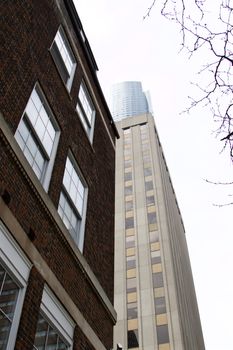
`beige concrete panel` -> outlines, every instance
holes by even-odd
[[[130,228],[130,229],[125,230],[125,235],[127,236],[131,236],[135,234],[135,229],[134,228]]]
[[[153,264],[152,267],[152,271],[153,273],[162,272],[162,264],[160,263],[156,264]]]
[[[151,251],[155,251],[160,250],[160,242],[154,242],[156,243],[151,243]]]
[[[128,325],[128,330],[134,330],[138,329],[138,319],[131,319],[133,320],[128,320],[127,324],[128,323],[127,327]]]
[[[127,270],[127,278],[132,278],[136,277],[136,269],[134,268],[135,269],[131,269]]]
[[[127,296],[127,302],[129,303],[138,301],[137,300],[137,293],[135,292],[131,292],[133,293],[128,293]]]
[[[170,349],[170,344],[168,343],[164,344],[160,344],[159,346],[159,350],[170,350],[171,348]]]
[[[156,298],[163,297],[165,294],[164,287],[159,287],[161,288],[154,288],[154,297]]]
[[[132,211],[127,211],[125,215],[126,218],[133,217],[134,216],[134,212]]]
[[[148,213],[155,212],[156,212],[156,208],[153,204],[152,206],[149,206],[147,210]]]
[[[127,248],[126,251],[126,256],[131,256],[135,255],[135,248],[134,247],[132,248]]]
[[[156,325],[163,325],[168,324],[167,314],[165,312],[164,314],[160,314],[156,316]]]

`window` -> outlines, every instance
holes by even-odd
[[[25,291],[31,265],[14,241],[2,222],[0,220],[0,239],[1,243],[0,256],[0,349],[5,350],[10,350],[14,348],[21,312]]]
[[[71,89],[73,79],[75,71],[76,66],[76,62],[72,51],[70,46],[63,29],[60,27],[57,32],[52,45],[51,48],[51,53],[57,68],[60,74],[63,81],[67,87],[68,91],[72,90]]]
[[[86,209],[87,197],[87,188],[84,183],[84,181],[79,174],[77,167],[74,163],[73,158],[67,157],[63,179],[63,188],[61,192],[59,202],[58,211],[65,225],[81,251],[82,251],[83,247],[84,235],[84,229]]]
[[[58,350],[66,350],[71,349],[74,329],[74,323],[67,313],[60,304],[48,287],[46,286],[43,292],[41,308],[40,314],[38,319],[36,332],[34,344],[34,349],[41,350],[47,350],[51,349]]]
[[[45,189],[48,190],[48,188],[54,162],[60,133],[56,122],[49,106],[38,85],[36,85],[32,92],[26,107],[25,111],[16,131],[15,137],[20,147],[33,170]]]
[[[76,109],[78,113],[84,128],[87,133],[90,140],[92,143],[93,137],[94,128],[95,112],[94,105],[84,82],[82,82],[80,86],[78,97],[78,102],[76,106]]]

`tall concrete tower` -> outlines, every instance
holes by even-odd
[[[205,350],[190,264],[183,223],[170,177],[152,115],[146,113],[122,119],[116,123],[120,137],[116,146],[116,188],[115,211],[115,306],[118,316],[118,321],[115,327],[114,338],[115,343],[121,343],[124,349],[163,350]]]

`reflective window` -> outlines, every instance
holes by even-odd
[[[148,224],[152,224],[156,223],[156,213],[154,212],[149,213],[147,214],[148,220]]]
[[[38,350],[62,350],[69,349],[69,345],[62,339],[58,333],[47,321],[40,313],[38,321],[36,333],[35,337],[34,348]]]
[[[137,303],[129,303],[127,306],[127,319],[129,320],[138,318],[137,317]]]
[[[152,274],[153,284],[154,288],[158,288],[163,287],[163,279],[162,272],[157,272],[159,273],[154,273]]]
[[[125,203],[125,207],[126,211],[131,211],[133,208],[133,201],[131,200],[132,201],[128,201]]]
[[[131,195],[133,192],[133,187],[132,186],[128,186],[126,187],[125,188],[125,195]]]
[[[169,338],[168,327],[167,325],[156,326],[157,334],[158,344],[162,344],[167,343],[169,342]]]
[[[160,314],[164,314],[166,311],[165,297],[161,297],[159,298],[155,298],[155,312],[157,315]]]
[[[125,181],[129,181],[132,180],[132,173],[131,172],[127,172],[126,174],[125,172],[124,179]]]
[[[135,268],[136,267],[136,263],[135,258],[134,256],[129,256],[128,258],[127,256],[126,265],[127,269]]]
[[[150,196],[146,197],[146,202],[147,206],[150,206],[155,204],[155,199],[153,194],[152,196]]]
[[[150,182],[145,182],[145,187],[146,191],[152,190],[153,188],[153,181],[148,181]]]
[[[138,337],[138,330],[129,330],[128,333],[128,348],[135,348],[139,346]]]
[[[84,127],[88,135],[92,142],[93,137],[95,113],[95,110],[94,105],[92,99],[84,82],[82,82],[80,86],[78,97],[78,102],[76,106],[77,111]]]
[[[63,81],[66,85],[69,91],[70,91],[72,84],[73,79],[76,66],[76,62],[72,51],[68,41],[65,34],[64,30],[60,27],[57,32],[55,38],[51,47],[51,53],[57,68],[60,74]]]
[[[132,218],[126,218],[125,221],[125,228],[127,229],[135,227],[134,226],[134,219]]]
[[[82,221],[84,218],[84,208],[86,205],[86,192],[87,190],[82,180],[73,163],[69,157],[67,157],[63,179],[63,190],[61,191],[58,209],[58,212],[67,228],[76,242],[80,245],[80,228]]]
[[[7,348],[8,341],[13,321],[14,314],[18,297],[19,287],[14,281],[11,277],[6,271],[0,263],[0,349],[3,350]]]
[[[136,292],[136,278],[129,278],[131,279],[127,279],[127,292],[129,293]]]
[[[53,116],[48,104],[38,86],[36,86],[33,90],[26,107],[25,112],[19,124],[15,134],[15,137],[27,160],[38,178],[47,190],[49,178],[51,175],[49,171],[53,164],[55,156],[59,133]]]

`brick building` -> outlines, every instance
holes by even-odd
[[[117,320],[113,305],[114,205],[114,179],[115,139],[118,135],[96,76],[97,66],[72,0],[4,0],[0,5],[2,28],[4,34],[1,49],[0,82],[1,86],[0,111],[0,253],[0,348],[8,350],[51,349],[110,349],[113,345],[113,326]]]

